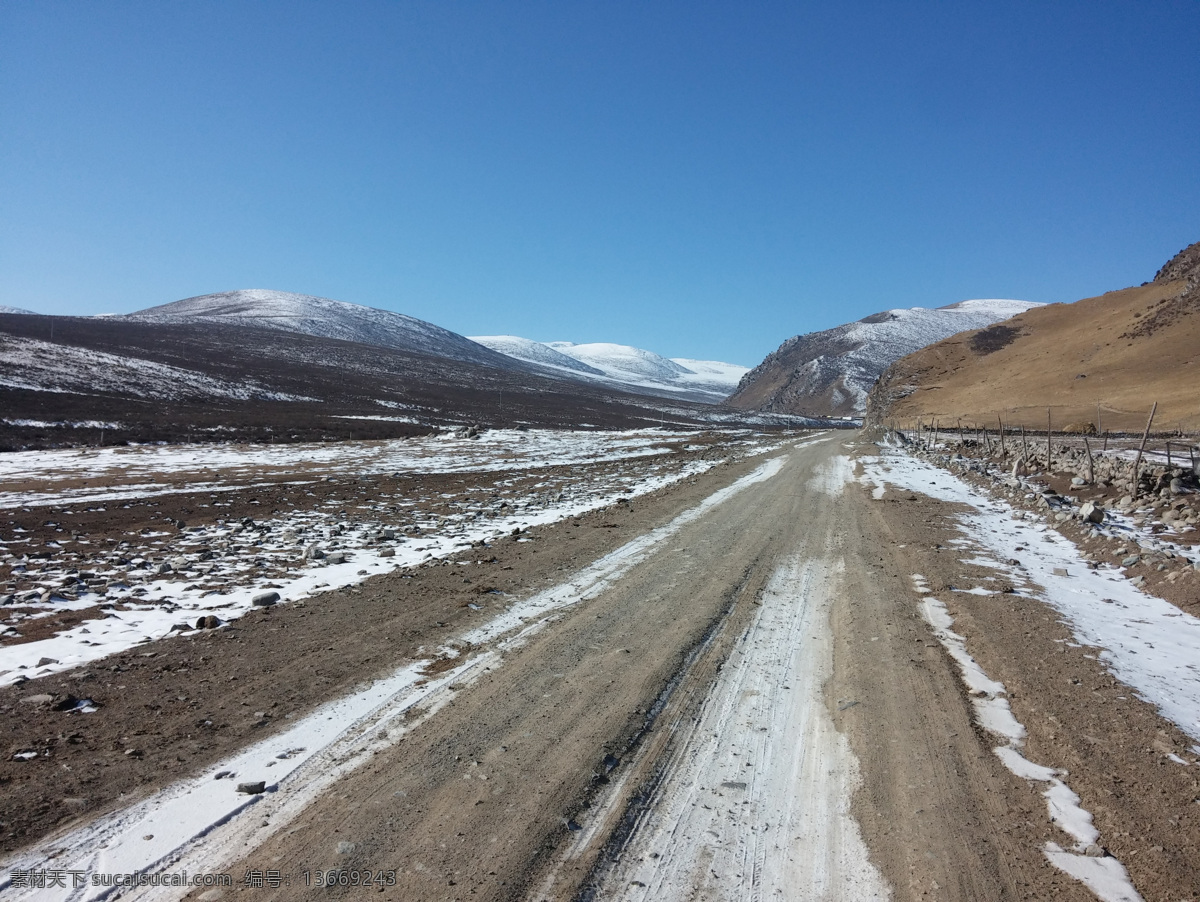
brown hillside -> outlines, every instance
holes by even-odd
[[[1158,401],[1157,428],[1200,429],[1200,243],[1188,247],[1162,269],[1154,282],[1071,303],[1035,308],[995,326],[954,336],[898,360],[879,380],[868,401],[868,418],[877,422],[938,418],[943,424],[995,424],[998,415],[1007,425],[1045,428],[1048,407],[1055,427],[1096,422],[1098,404],[1104,430],[1143,429],[1152,402]]]

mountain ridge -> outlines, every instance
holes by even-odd
[[[1200,241],[1184,249],[1161,268],[1153,281],[1069,303],[1034,308],[1000,324],[946,338],[895,361],[880,378],[869,399],[868,420],[874,423],[936,418],[943,422],[995,425],[999,416],[1007,425],[1045,428],[1048,410],[1053,425],[1110,430],[1141,430],[1152,402],[1158,402],[1156,422],[1182,429],[1200,426],[1192,379],[1200,359],[1200,248]]]
[[[779,413],[825,416],[855,416],[865,413],[867,397],[872,385],[892,362],[920,348],[961,331],[984,327],[1040,305],[1036,302],[1007,299],[971,299],[936,308],[892,308],[834,328],[792,336],[743,377],[727,402],[742,409]]]

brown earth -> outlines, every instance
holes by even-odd
[[[853,807],[874,860],[900,899],[1090,899],[1090,892],[1045,861],[1041,843],[1066,840],[1049,822],[1039,789],[1009,774],[991,751],[997,741],[977,727],[956,667],[919,614],[910,574],[920,571],[949,609],[971,652],[992,677],[1006,682],[1014,712],[1029,730],[1029,759],[1071,771],[1067,781],[1095,817],[1102,845],[1121,858],[1147,901],[1200,897],[1200,792],[1191,770],[1166,760],[1168,751],[1193,760],[1187,739],[1107,674],[1091,649],[1070,647],[1053,611],[1035,599],[947,592],[983,575],[948,544],[955,533],[952,507],[917,494],[888,492],[881,501],[853,482],[837,497],[807,488],[812,472],[845,450],[839,436],[793,452],[779,476],[749,488],[683,529],[601,594],[568,610],[492,672],[312,804],[300,817],[226,869],[239,881],[246,868],[281,869],[293,882],[281,890],[236,886],[221,898],[357,897],[363,889],[302,887],[300,871],[324,868],[396,870],[397,884],[371,891],[379,899],[523,899],[566,854],[575,822],[586,825],[599,793],[621,792],[617,811],[631,807],[672,747],[672,726],[693,715],[756,602],[756,592],[784,556],[834,542],[846,564],[846,586],[834,606],[835,674],[827,689],[830,713],[858,756],[863,782]],[[495,559],[467,567],[439,565],[368,581],[357,588],[245,617],[233,628],[146,646],[80,673],[60,674],[0,693],[0,723],[10,741],[49,749],[46,761],[6,762],[3,808],[5,849],[15,849],[207,766],[296,716],[493,615],[464,606],[481,583],[516,596],[559,583],[606,552],[670,519],[754,467],[754,461],[719,468],[638,502],[531,533],[533,544],[506,542],[463,552],[464,560]],[[556,871],[553,899],[576,899],[611,831],[604,829],[595,845]],[[33,693],[81,694],[95,692],[106,705],[94,715],[65,714],[19,701]],[[610,791],[608,772],[628,778]]]
[[[905,675],[900,687],[934,678],[923,672],[930,658],[947,658],[918,613],[912,585],[902,586],[908,573],[923,573],[935,597],[946,604],[969,651],[990,677],[1005,683],[1013,713],[1028,731],[1024,753],[1032,761],[1066,769],[1068,783],[1094,818],[1102,846],[1124,863],[1137,889],[1146,900],[1200,899],[1200,770],[1170,761],[1168,753],[1195,763],[1194,742],[1108,673],[1099,660],[1099,649],[1077,646],[1055,611],[1037,599],[1010,594],[979,596],[949,590],[950,586],[988,585],[981,580],[995,571],[963,562],[974,553],[950,547],[956,535],[954,506],[889,488],[883,500],[871,502],[874,529],[888,537],[876,566],[898,577],[891,609],[858,613],[858,627],[841,631],[848,644],[842,659],[846,671],[881,672],[879,643],[868,642],[884,615],[905,625],[916,651],[908,655],[918,676]],[[878,763],[891,744],[880,742],[879,723],[871,721],[850,732],[863,763],[866,786],[855,807],[870,842],[913,856],[910,831],[894,827],[919,801],[908,800],[888,764]],[[1003,848],[1014,842],[1035,848],[1054,837],[1046,830],[1045,803],[1038,793],[1045,784],[1030,784],[1009,775],[1009,782],[1025,791],[990,808],[994,815],[987,844]],[[903,704],[924,719],[926,708],[908,706],[893,682],[878,678],[873,691],[885,693],[880,708]],[[922,767],[942,772],[943,785],[954,786],[954,770],[965,765],[940,752]],[[974,726],[981,754],[998,762],[988,750],[999,741]],[[1047,898],[1053,893],[1019,884],[1016,898]],[[950,891],[944,898],[1001,898],[1000,893]],[[960,685],[958,697],[966,706],[966,691]],[[936,695],[944,705],[951,697],[941,691]],[[907,727],[919,731],[927,728],[920,721]],[[1192,585],[1193,600],[1200,597],[1200,587]]]
[[[1130,431],[1143,429],[1152,403],[1158,401],[1156,421],[1163,428],[1200,431],[1200,404],[1195,391],[1200,354],[1200,291],[1197,287],[1197,246],[1193,244],[1162,269],[1154,282],[1067,304],[1058,304],[1031,309],[999,325],[950,337],[897,361],[880,379],[868,400],[868,421],[908,426],[920,418],[973,427],[995,425],[999,417],[1007,427],[1046,428],[1048,408],[1053,426],[1097,424],[1107,430]]]

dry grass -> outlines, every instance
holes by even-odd
[[[1155,429],[1200,430],[1200,312],[1194,309],[1173,317],[1167,326],[1146,331],[1143,325],[1168,308],[1177,313],[1185,283],[1176,281],[1120,290],[1072,303],[1035,308],[1005,322],[1007,344],[985,330],[961,333],[899,360],[880,382],[873,399],[873,416],[906,424],[919,417],[940,419],[944,424],[995,425],[999,415],[1007,425],[1045,428],[1048,407],[1056,429],[1071,424],[1096,423],[1098,404],[1104,430],[1138,430],[1144,427],[1152,402],[1159,402]]]

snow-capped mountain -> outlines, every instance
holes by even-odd
[[[35,312],[22,308],[0,304],[0,314],[32,314]]]
[[[270,290],[250,289],[199,296],[141,310],[123,318],[142,322],[177,323],[220,323],[285,331],[343,340],[506,368],[512,368],[507,358],[461,335],[424,321],[402,314],[330,299]]]
[[[507,356],[544,367],[562,370],[570,375],[576,376],[580,375],[605,376],[605,372],[559,351],[547,344],[515,336],[502,335],[498,336],[472,336],[471,340]]]
[[[870,388],[891,363],[910,353],[959,332],[982,328],[1009,318],[1041,304],[1009,299],[976,299],[932,309],[918,307],[885,311],[839,327],[792,337],[743,377],[729,400],[735,407],[775,412],[820,415],[862,415]]]
[[[723,362],[665,358],[653,352],[630,346],[611,343],[577,343],[561,341],[543,343],[512,336],[473,336],[472,340],[520,360],[561,371],[568,375],[641,393],[703,401],[711,403],[723,401],[749,368]]]

